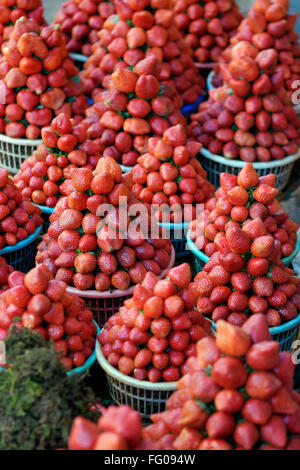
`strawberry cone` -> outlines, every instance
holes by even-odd
[[[38,226],[40,226],[43,222],[41,215],[41,210],[30,202],[24,199],[20,191],[15,185],[13,181],[9,176],[8,171],[4,169],[0,169],[0,250],[7,246],[14,246],[19,242],[26,239],[30,235],[34,233]]]
[[[288,214],[276,199],[278,192],[275,188],[276,178],[272,173],[260,178],[250,162],[246,164],[237,176],[221,172],[220,179],[221,186],[216,192],[215,197],[207,201],[204,211],[199,215],[198,220],[194,220],[190,226],[190,236],[198,248],[210,257],[218,250],[226,256],[228,247],[225,241],[225,231],[230,228],[240,227],[252,240],[262,237],[272,241],[272,256],[274,260],[289,257],[293,252],[296,246],[298,225],[290,219]],[[200,229],[203,223],[205,228],[204,236]],[[259,250],[255,254],[259,257]]]
[[[10,36],[14,28],[16,21],[22,17],[34,19],[39,25],[45,25],[46,23],[43,15],[44,11],[41,0],[4,0],[1,2],[0,13],[0,45],[1,45],[10,39]]]
[[[170,261],[171,245],[170,240],[164,238],[159,230],[151,237],[151,220],[144,224],[140,217],[135,215],[129,217],[127,210],[138,202],[131,192],[132,186],[131,175],[122,175],[122,169],[112,157],[101,157],[93,173],[90,168],[72,168],[71,175],[72,191],[66,196],[61,198],[49,219],[51,223],[48,232],[39,246],[36,261],[50,266],[55,278],[83,290],[90,289],[105,291],[111,288],[115,289],[126,290],[132,285],[142,281],[149,269],[159,276],[168,266]]]
[[[148,152],[139,157],[137,165],[132,169],[133,179],[133,191],[138,199],[149,206],[158,205],[155,215],[159,221],[183,223],[183,218],[190,221],[195,217],[197,204],[205,203],[212,194],[214,187],[206,180],[206,174],[196,156],[202,145],[188,139],[183,125],[178,124],[165,131],[162,137],[157,136],[148,138]],[[164,207],[170,215],[166,221],[163,217]],[[189,205],[183,214],[181,209]]]
[[[185,119],[177,108],[176,103],[179,97],[173,84],[162,83],[158,76],[162,66],[159,60],[155,55],[151,55],[135,63],[132,67],[116,69],[111,76],[111,87],[107,90],[98,95],[97,102],[86,111],[86,118],[83,122],[87,127],[87,137],[100,144],[103,149],[103,155],[112,157],[117,161],[126,166],[134,166],[139,156],[147,152],[148,140],[151,134],[162,135],[171,125],[178,124],[186,125]]]
[[[269,47],[261,47],[253,42],[252,37],[263,35],[268,33],[259,32],[235,43],[232,47],[228,63],[220,64],[224,85],[220,88],[209,91],[210,99],[199,106],[198,113],[191,115],[191,133],[197,141],[201,142],[210,152],[232,160],[239,159],[247,162],[281,160],[287,156],[297,154],[299,146],[299,137],[300,121],[293,107],[287,85],[284,80],[284,74],[281,61],[281,51],[276,49],[274,37]],[[283,5],[274,4],[269,7],[285,9]],[[261,13],[257,13],[257,16],[265,21]],[[283,20],[285,28],[289,22]]]
[[[96,0],[86,0],[82,2],[78,2],[74,0],[68,0],[62,4],[59,10],[55,15],[54,22],[61,25],[61,29],[64,35],[68,52],[78,53],[86,56],[90,56],[92,52],[92,47],[98,40],[98,31],[102,28],[103,24],[108,17],[116,12],[115,11],[114,4],[109,1],[100,2]]]
[[[0,61],[0,82],[3,98],[1,106],[0,131],[10,137],[18,138],[37,139],[41,136],[41,128],[49,126],[53,118],[61,112],[70,117],[74,117],[77,123],[81,120],[88,103],[87,98],[83,94],[83,87],[78,76],[78,71],[73,62],[67,55],[66,47],[59,25],[45,26],[41,28],[33,18],[29,19],[22,17],[16,23],[8,41],[2,47],[3,56]]]
[[[85,168],[90,170],[95,168],[100,156],[100,145],[87,139],[86,129],[82,122],[76,123],[76,121],[68,117],[64,113],[60,113],[51,121],[51,125],[47,126],[42,129],[42,135],[43,143],[39,145],[36,151],[21,164],[20,170],[14,178],[14,181],[17,187],[22,193],[23,198],[30,200],[36,204],[49,207],[54,207],[60,198],[69,194],[74,191],[74,187],[72,183],[71,174],[72,169],[80,167]]]
[[[160,280],[152,273],[148,273],[142,283],[135,286],[133,293],[133,297],[125,301],[118,313],[109,318],[98,338],[102,348],[102,353],[110,364],[124,374],[132,376],[138,380],[146,380],[152,382],[175,382],[185,373],[186,363],[189,357],[196,357],[196,342],[203,337],[209,337],[210,331],[210,322],[205,320],[204,316],[194,310],[196,297],[190,289],[191,273],[189,265],[185,263],[170,270],[166,279]]]
[[[137,0],[128,2],[121,0],[115,0],[113,4],[115,8],[115,14],[111,14],[104,22],[98,34],[99,41],[92,46],[93,53],[85,64],[82,76],[91,92],[93,97],[97,96],[94,87],[109,89],[111,81],[111,74],[117,70],[135,67],[137,63],[145,58],[152,56],[156,56],[161,64],[158,77],[161,84],[174,86],[184,103],[195,103],[201,93],[204,83],[193,62],[193,52],[174,23],[174,14],[169,0],[162,3],[155,0],[147,0],[141,5]],[[176,99],[175,108],[182,104],[178,95]],[[164,95],[170,97],[169,91],[165,91]]]
[[[218,320],[216,338],[206,337],[197,342],[197,357],[189,358],[187,362],[187,373],[177,382],[177,391],[172,394],[166,404],[166,411],[151,416],[152,424],[143,429],[143,438],[150,449],[169,450],[278,450],[299,449],[300,414],[299,396],[293,389],[293,379],[294,367],[291,354],[279,351],[279,344],[271,339],[268,331],[266,318],[261,314],[256,314],[241,327],[229,324],[222,320]]]
[[[228,64],[231,59],[231,52],[233,47],[240,42],[247,41],[253,45],[259,52],[266,51],[273,49],[278,52],[278,63],[272,80],[277,92],[283,84],[291,98],[295,92],[292,84],[300,78],[300,50],[298,42],[298,35],[294,30],[298,15],[294,13],[288,15],[290,0],[283,2],[264,2],[257,0],[253,5],[249,12],[247,17],[241,22],[236,35],[231,40],[231,45],[224,52],[220,61],[220,65],[217,69],[218,78],[222,80],[222,76],[221,71],[223,66],[222,63]]]
[[[186,42],[194,50],[194,60],[201,63],[214,62],[218,62],[223,51],[229,44],[231,39],[236,33],[239,25],[243,17],[235,0],[225,1],[211,1],[203,3],[196,0],[176,0],[174,8],[175,14],[174,21],[176,26],[183,34]]]
[[[1,294],[0,330],[5,329],[7,333],[13,324],[15,317],[20,317],[17,323],[18,328],[28,328],[40,334],[44,339],[53,341],[64,365],[67,369],[82,366],[93,352],[95,345],[95,339],[97,331],[92,312],[85,309],[85,302],[75,295],[69,295],[66,291],[67,285],[61,281],[54,280],[52,275],[45,265],[40,265],[25,274],[15,271],[8,275],[9,289]]]

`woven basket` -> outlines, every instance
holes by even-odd
[[[4,257],[9,265],[13,266],[15,270],[20,271],[26,273],[32,269],[35,265],[35,258],[36,254],[37,240],[40,235],[42,231],[42,226],[39,226],[35,231],[35,232],[25,239],[12,246],[7,246],[0,251],[0,256]]]
[[[77,289],[73,287],[67,287],[67,292],[71,294],[75,294],[85,299],[86,307],[93,312],[94,318],[100,327],[104,325],[111,316],[118,312],[119,308],[123,305],[124,301],[132,296],[134,288],[132,285],[127,291],[120,290],[106,291],[102,292],[93,290],[87,290],[85,291]],[[160,274],[159,278],[164,278],[169,270],[174,266],[175,258],[175,252],[173,247],[168,267]]]
[[[218,188],[220,185],[220,174],[224,172],[237,175],[246,162],[239,160],[230,160],[225,158],[225,157],[213,154],[204,148],[200,149],[201,157],[200,161],[207,174],[207,178],[211,184]],[[272,173],[276,175],[276,188],[280,191],[282,191],[288,182],[295,162],[300,156],[300,150],[297,154],[285,157],[284,159],[267,162],[254,162],[253,165],[259,176],[263,176]]]
[[[153,383],[146,381],[140,381],[121,373],[116,369],[110,365],[102,353],[100,344],[96,340],[96,354],[99,365],[105,371],[108,383],[109,391],[111,397],[114,402],[119,405],[125,404],[129,406],[140,413],[142,417],[147,419],[153,414],[161,412],[165,410],[165,404],[170,395],[176,390],[176,382],[163,382]]]
[[[36,149],[38,145],[43,141],[39,139],[36,140],[11,138],[3,134],[0,134],[0,167],[8,170],[12,174],[16,174],[19,170],[21,165],[25,159],[31,156]]]

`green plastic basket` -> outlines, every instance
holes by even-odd
[[[222,156],[213,154],[203,147],[200,151],[201,156],[200,161],[207,174],[207,178],[211,184],[213,184],[217,189],[220,185],[220,174],[224,172],[237,175],[247,162],[239,160],[229,160]],[[294,155],[288,156],[280,160],[275,160],[268,162],[254,162],[253,165],[259,176],[264,176],[273,173],[276,177],[276,188],[280,191],[282,191],[288,182],[295,162],[300,156],[300,150],[298,153]]]
[[[83,374],[85,372],[95,363],[96,359],[96,345],[95,348],[92,354],[82,366],[75,368],[67,372],[67,375],[70,376],[74,376],[79,374]],[[97,329],[97,333],[96,338],[100,333],[100,329],[97,323],[94,321],[95,326],[96,324]]]

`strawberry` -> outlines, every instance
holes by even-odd
[[[248,200],[248,193],[243,187],[239,186],[236,186],[228,191],[227,192],[227,196],[229,201],[233,204],[239,206],[244,206],[247,204]]]
[[[255,314],[257,315],[253,315],[243,324],[242,329],[249,334],[253,343],[258,343],[261,341],[268,340],[272,339],[270,334],[266,323],[265,316],[262,314]]]
[[[188,286],[191,281],[191,270],[189,264],[185,263],[184,263],[179,266],[173,268],[169,271],[167,275],[171,281],[175,283],[178,287],[184,288],[188,287]]]
[[[45,291],[47,287],[48,282],[51,278],[52,277],[50,273],[47,269],[47,268],[42,265],[40,265],[34,268],[25,275],[24,281],[25,285],[28,289],[33,295],[41,293]]]
[[[250,337],[245,331],[238,327],[233,326],[229,324],[222,320],[220,320],[217,325],[217,338],[216,342],[218,347],[222,352],[231,356],[235,356],[240,357],[245,355],[249,348],[250,344]]]
[[[244,188],[249,188],[254,187],[258,185],[258,175],[253,166],[251,163],[246,163],[245,165],[240,172],[237,179],[238,185]]]
[[[255,293],[257,295],[269,297],[272,296],[273,292],[273,284],[272,280],[267,277],[257,277],[253,282],[253,290]]]
[[[239,423],[236,427],[233,435],[234,441],[244,449],[249,450],[251,450],[259,439],[259,433],[256,426],[252,423],[248,421],[244,421],[244,422]]]
[[[238,182],[237,177],[236,175],[232,175],[227,173],[221,173],[220,176],[220,183],[222,188],[225,192],[226,193],[233,188],[237,186]]]
[[[266,424],[261,427],[261,436],[264,441],[269,443],[279,449],[283,449],[286,443],[287,439],[286,427],[281,417],[277,416],[272,416]]]
[[[272,187],[275,187],[276,180],[276,176],[273,174],[268,174],[266,175],[260,176],[258,181],[259,185],[265,184]]]
[[[75,257],[74,266],[77,272],[81,274],[85,274],[93,272],[95,270],[97,263],[96,257],[93,254],[89,253],[80,253]]]
[[[252,242],[251,247],[251,253],[254,255],[252,256],[266,258],[271,254],[272,248],[273,250],[274,241],[273,237],[269,235],[265,235],[257,238]]]
[[[257,219],[250,220],[245,222],[242,227],[243,231],[247,233],[252,240],[253,240],[259,237],[267,234],[267,232],[265,224],[260,218],[255,218]]]
[[[269,261],[265,258],[258,258],[254,257],[256,258],[250,258],[248,262],[247,263],[246,268],[248,273],[253,276],[262,276],[266,274],[268,270],[269,266]]]
[[[71,230],[79,228],[81,225],[83,216],[82,215],[80,211],[72,209],[66,209],[62,214],[59,219],[59,223],[62,230],[67,229]]]
[[[250,247],[250,239],[247,233],[242,230],[242,229],[235,227],[231,228],[226,231],[226,238],[228,242],[230,248],[234,253],[243,254],[248,252]]]
[[[266,184],[262,184],[257,187],[254,192],[253,195],[256,201],[257,201],[264,204],[270,204],[276,197],[278,193],[278,190]]]

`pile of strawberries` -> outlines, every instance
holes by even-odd
[[[52,340],[61,357],[61,361],[67,369],[82,366],[94,350],[97,329],[93,321],[93,315],[91,311],[85,309],[85,304],[83,300],[66,292],[67,285],[63,282],[54,279],[49,270],[43,265],[39,265],[26,274],[16,271],[12,272],[8,277],[9,289],[2,293],[0,299],[0,338],[5,338],[15,318],[21,318],[16,322],[16,326],[29,328],[38,333],[46,340]]]
[[[8,171],[4,169],[0,169],[0,250],[7,246],[12,246],[25,239],[30,235],[35,232],[36,228],[42,224],[43,220],[41,216],[41,210],[30,202],[22,199],[21,193],[14,184],[9,175]]]
[[[214,187],[206,180],[206,173],[197,159],[195,158],[202,145],[194,141],[188,140],[184,126],[179,124],[171,127],[165,131],[162,138],[160,136],[150,137],[148,141],[148,153],[143,154],[138,160],[138,164],[132,169],[133,181],[133,186],[132,190],[139,200],[148,205],[153,204],[173,206],[170,216],[172,222],[177,220],[177,210],[181,219],[182,216],[181,209],[183,205],[190,205],[190,213],[185,212],[185,218],[193,219],[196,213],[195,204],[205,202],[213,193]],[[162,212],[158,207],[157,216],[162,220]]]
[[[163,84],[159,81],[158,76],[161,64],[156,56],[152,55],[136,63],[133,67],[118,68],[111,74],[112,87],[98,95],[97,102],[87,110],[84,123],[87,127],[87,137],[95,140],[104,148],[103,155],[112,157],[124,165],[129,166],[135,165],[139,156],[147,152],[148,139],[151,134],[161,135],[172,125],[180,123],[186,125],[185,119],[178,109],[180,105],[180,99],[173,85]]]
[[[300,396],[293,388],[294,366],[290,352],[279,352],[279,343],[271,340],[265,317],[259,314],[252,317],[240,328],[220,320],[217,325],[216,341],[208,336],[197,343],[197,358],[189,358],[188,363],[189,372],[177,383],[177,391],[167,400],[167,411],[152,416],[153,424],[143,429],[144,447],[166,450],[300,450]]]
[[[231,60],[229,64],[221,64],[222,75],[225,83],[223,87],[210,91],[210,100],[203,103],[199,106],[199,112],[191,116],[192,121],[191,128],[192,135],[211,152],[229,159],[240,159],[248,162],[277,160],[298,153],[300,120],[292,106],[284,81],[284,75],[279,66],[280,55],[276,49],[271,48],[260,51],[256,46],[247,41],[241,41],[231,48]]]
[[[126,375],[130,375],[139,380],[147,380],[151,382],[157,382],[161,381],[170,382],[177,381],[185,372],[187,359],[196,355],[196,342],[203,337],[210,334],[211,324],[195,308],[197,297],[190,289],[191,275],[190,265],[185,263],[171,269],[167,274],[167,279],[159,280],[153,273],[148,272],[143,282],[135,286],[132,298],[126,300],[118,313],[109,318],[98,338],[102,346],[102,352],[110,364]]]
[[[8,264],[5,258],[1,257],[0,258],[0,292],[1,292],[9,288],[8,282],[8,278],[9,276],[14,270],[13,266],[8,265]],[[0,340],[3,339],[0,335]]]
[[[81,53],[85,56],[90,56],[92,52],[92,45],[98,41],[98,32],[102,27],[105,20],[115,12],[114,4],[109,1],[89,0],[77,1],[79,0],[68,0],[62,4],[60,9],[54,19],[54,23],[61,24],[61,30],[65,36],[67,48],[69,52]]]
[[[90,80],[90,88],[91,92],[95,87],[102,87],[108,90],[111,79],[109,75],[118,69],[134,67],[139,61],[150,56],[156,56],[162,64],[158,78],[163,83],[175,86],[184,103],[194,103],[201,93],[204,83],[193,62],[193,52],[185,41],[174,23],[174,13],[171,8],[171,0],[145,0],[141,3],[137,0],[124,1],[118,0],[113,3],[117,14],[110,15],[105,21],[102,28],[98,33],[99,41],[92,46],[93,53],[85,64],[82,76]]]
[[[10,137],[36,139],[40,137],[42,127],[49,125],[53,117],[61,112],[78,115],[77,120],[81,119],[88,104],[87,97],[83,95],[83,87],[77,75],[78,71],[73,62],[67,55],[64,39],[58,25],[40,27],[34,19],[21,18],[16,23],[10,36],[10,40],[3,45],[2,50],[3,56],[0,60],[1,95],[3,99],[0,106],[0,132]]]
[[[36,204],[54,208],[60,197],[70,194],[74,189],[71,178],[71,173],[72,169],[78,167],[95,168],[100,155],[100,146],[86,138],[86,127],[80,122],[77,124],[64,113],[61,113],[53,119],[50,126],[43,127],[42,132],[43,144],[39,145],[36,151],[21,164],[20,170],[14,178],[14,181],[17,187],[21,192],[24,199],[28,199]]]
[[[26,17],[35,19],[40,25],[45,24],[45,20],[43,16],[44,11],[41,0],[2,0],[0,7],[0,46],[5,41],[9,40],[15,24],[18,19],[22,17]]]
[[[211,256],[216,251],[221,248],[225,230],[230,227],[241,227],[254,237],[262,235],[270,235],[275,239],[276,249],[281,251],[280,258],[285,258],[291,255],[296,246],[298,225],[290,219],[287,213],[276,198],[277,192],[274,188],[276,180],[275,175],[270,174],[259,178],[251,163],[246,163],[238,176],[225,173],[221,173],[220,178],[221,187],[216,192],[215,197],[206,202],[204,211],[190,225],[190,237],[195,243],[198,249],[203,250],[207,256]]]
[[[159,275],[170,263],[171,241],[163,238],[151,239],[139,229],[140,223],[139,217],[127,217],[127,221],[119,213],[119,201],[122,205],[121,197],[127,198],[128,206],[136,202],[131,192],[131,175],[127,174],[122,176],[122,170],[112,157],[101,157],[94,172],[89,168],[74,168],[71,172],[73,190],[68,196],[61,199],[49,219],[52,223],[38,248],[38,253],[36,259],[37,263],[47,263],[56,279],[64,281],[68,284],[72,284],[79,289],[95,289],[101,291],[105,291],[111,288],[127,290],[131,283],[135,284],[141,282],[149,270]],[[101,205],[108,203],[115,207],[104,210],[109,213],[105,216],[99,209]]]
[[[289,8],[289,0],[279,1],[278,0],[266,1],[257,0],[250,10],[247,17],[240,25],[237,34],[232,38],[230,47],[224,51],[221,62],[229,63],[231,59],[231,48],[240,41],[248,41],[260,51],[264,50],[275,49],[278,53],[278,66],[276,70],[282,77],[286,88],[290,97],[294,93],[293,82],[300,79],[300,48],[298,42],[298,35],[294,30],[298,15],[296,14],[288,14]]]
[[[267,208],[277,208],[276,195],[278,191],[264,181],[269,181],[269,175],[259,182],[256,173],[251,165],[247,165],[238,176],[223,174],[221,181],[221,189],[226,197],[218,199],[217,206],[226,209],[231,205],[234,213],[242,215],[249,211],[246,205],[248,200],[250,219],[239,222],[233,220],[225,221],[226,217],[221,216],[218,221],[224,220],[225,224],[219,234],[216,226],[206,226],[206,234],[212,233],[216,227],[214,242],[216,248],[201,272],[195,276],[194,290],[199,296],[197,307],[202,314],[211,316],[212,320],[225,319],[229,322],[240,325],[246,321],[249,315],[260,313],[265,314],[268,324],[273,327],[289,321],[297,317],[300,309],[300,280],[293,277],[294,273],[292,269],[286,268],[281,260],[283,246],[288,234],[284,229],[272,232],[267,229],[278,224],[274,217],[263,218]],[[230,200],[234,199],[235,203],[240,198],[240,206],[233,206]]]
[[[175,14],[174,21],[178,29],[183,32],[185,40],[189,46],[193,49],[195,61],[202,63],[213,62],[218,62],[224,49],[229,45],[230,39],[236,32],[239,25],[243,17],[239,10],[235,0],[222,0],[199,2],[199,0],[176,0],[174,7]]]
[[[101,407],[101,416],[96,424],[89,420],[79,416],[74,419],[68,441],[68,450],[116,450],[143,449],[142,436],[142,422],[141,417],[138,412],[133,410],[127,405],[115,406],[111,405],[106,409]]]

